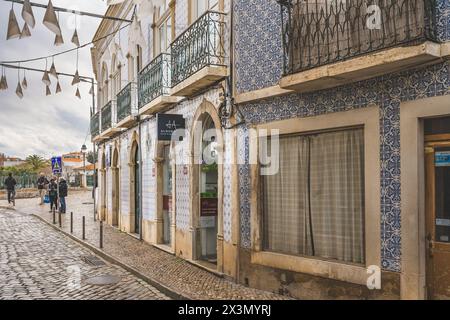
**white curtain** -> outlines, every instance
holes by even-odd
[[[364,142],[363,129],[321,134],[311,137],[310,187],[311,197],[311,221],[315,255],[326,258],[358,263],[364,263],[364,151]]]
[[[300,137],[287,137],[280,140],[279,171],[276,175],[266,176],[263,180],[264,195],[265,195],[263,204],[265,215],[264,219],[265,235],[265,246],[272,251],[282,252],[296,254],[312,254],[308,229],[308,195],[307,190],[308,186],[307,182],[308,166],[308,139]]]
[[[358,129],[303,136],[288,136],[280,138],[279,171],[276,175],[262,177],[263,204],[263,234],[264,246],[266,250],[297,255],[305,255],[356,263],[364,263],[364,138],[363,129]]]

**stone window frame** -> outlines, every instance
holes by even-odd
[[[369,266],[377,266],[381,269],[381,207],[380,150],[380,111],[378,106],[372,105],[365,108],[304,118],[296,118],[255,125],[250,132],[249,146],[250,150],[250,159],[258,159],[258,136],[268,135],[272,129],[278,129],[280,134],[291,134],[358,126],[362,126],[364,130],[365,152],[365,245],[365,265],[354,264],[314,257],[298,256],[264,251],[262,247],[262,213],[259,206],[260,200],[260,185],[259,166],[255,161],[251,161],[250,168],[251,189],[250,194],[251,252],[251,263],[262,265],[274,268],[288,270],[361,285],[366,285],[369,274],[367,272]],[[260,130],[266,130],[266,132],[255,133]]]

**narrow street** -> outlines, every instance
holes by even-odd
[[[55,249],[55,256],[59,251],[72,258],[59,269],[65,273],[66,267],[79,264],[83,266],[82,271],[82,279],[91,278],[89,266],[81,260],[83,256],[93,254],[62,234],[69,234],[87,245],[95,248],[118,262],[130,267],[146,279],[150,279],[150,283],[156,283],[162,286],[176,297],[182,297],[195,300],[208,300],[212,299],[227,300],[276,300],[289,298],[274,293],[247,287],[226,279],[219,274],[215,274],[175,256],[104,223],[103,236],[103,248],[99,249],[99,221],[93,219],[93,203],[90,191],[72,191],[67,198],[67,210],[68,214],[62,215],[61,232],[42,222],[39,217],[52,226],[54,217],[49,211],[49,205],[38,206],[39,199],[34,198],[17,200],[15,210],[3,210],[4,220],[18,220],[14,226],[2,224],[0,228],[4,243],[12,243],[8,240],[8,232],[15,232],[16,242],[22,243],[20,235],[25,234],[21,229],[33,226],[39,230],[45,230],[45,244],[49,243],[47,234],[51,234],[54,238],[63,241],[57,248],[51,245],[40,246],[37,241],[28,239],[27,241],[40,249],[46,248],[50,251]],[[121,288],[126,299],[159,298],[161,294],[151,296],[155,289],[151,287],[150,295],[146,296],[144,291],[133,292],[134,284],[130,285],[132,289],[128,290],[128,281],[125,289]],[[115,299],[116,286],[110,286],[111,292],[105,296],[96,291],[91,293],[96,298]],[[86,297],[74,291],[67,291],[67,296],[74,299],[83,299]],[[99,269],[94,269],[95,275],[113,273],[103,267]],[[22,259],[23,265],[34,264],[33,260],[26,256]],[[82,240],[82,220],[85,216],[85,240]],[[73,212],[73,233],[70,232],[70,212]],[[0,208],[8,208],[7,202],[0,199]],[[31,233],[37,237],[43,234],[32,229]],[[58,215],[55,226],[59,230]],[[24,248],[24,250],[38,251],[31,248]],[[3,262],[9,265],[8,261],[1,260],[0,264]],[[124,269],[116,268],[126,274]],[[60,281],[68,281],[67,277]],[[139,279],[136,284],[142,283]],[[81,249],[84,253],[78,253]]]
[[[168,298],[153,287],[119,267],[97,258],[93,253],[44,223],[34,216],[12,210],[0,209],[0,300],[23,299],[102,299],[113,300],[120,299],[159,300]]]

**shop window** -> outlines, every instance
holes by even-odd
[[[218,165],[217,136],[217,132],[212,118],[208,116],[203,122],[202,147],[202,160],[200,174],[200,244],[201,250],[200,259],[213,263],[217,263],[217,239],[218,217]]]
[[[364,129],[357,128],[338,131],[304,135],[291,135],[281,136],[279,140],[279,169],[276,175],[261,176],[263,223],[263,242],[264,250],[294,255],[309,256],[361,264],[365,262],[364,214],[365,210],[364,169]],[[269,139],[267,150],[271,150]]]

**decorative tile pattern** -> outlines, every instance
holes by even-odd
[[[239,184],[240,206],[240,222],[241,242],[241,246],[248,248],[251,246],[250,235],[250,186],[249,172],[250,166],[248,165],[249,161],[249,140],[248,127],[243,126],[238,129],[237,151],[238,163]]]
[[[400,102],[434,96],[450,94],[449,63],[443,63],[438,65],[419,70],[384,76],[374,79],[329,90],[304,94],[294,94],[243,105],[242,110],[247,123],[257,123],[280,120],[295,117],[306,117],[364,107],[372,103],[380,105],[381,143],[381,231],[382,267],[388,270],[401,271],[401,228],[400,219],[401,197],[400,174],[400,115],[399,108]],[[236,85],[238,93],[246,92],[276,85],[282,74],[282,56],[280,9],[276,1],[266,0],[236,0],[234,4],[236,73]],[[250,247],[249,165],[239,165],[241,225],[241,238],[243,247]],[[437,41],[450,41],[450,0],[437,0],[436,21]],[[245,128],[241,128],[238,141],[239,157],[248,158],[248,135]]]
[[[400,102],[405,101],[450,94],[450,63],[447,62],[425,68],[377,78],[329,90],[305,94],[293,94],[288,96],[269,99],[260,102],[243,105],[242,110],[247,121],[252,124],[280,120],[295,117],[307,117],[365,107],[373,103],[380,105],[381,145],[380,155],[381,159],[381,221],[382,267],[387,270],[401,271],[401,229],[400,218],[401,198],[400,175],[400,115],[399,110]],[[243,225],[241,229],[241,236],[244,247],[250,245],[249,201],[248,197],[249,187],[249,167],[244,165],[240,167],[241,221]],[[238,153],[248,157],[248,138],[244,133],[244,128],[240,138]]]
[[[237,93],[241,93],[275,85],[277,84],[282,74],[282,48],[281,35],[280,6],[276,1],[268,0],[235,0],[234,5],[234,45],[236,81]]]
[[[224,133],[224,152],[223,175],[224,184],[223,201],[223,228],[224,240],[227,242],[231,242],[232,218],[232,209],[231,205],[232,197],[232,158],[232,153],[229,147],[232,141],[230,141],[233,137],[232,131],[226,130]]]
[[[121,215],[126,215],[130,214],[130,200],[129,202],[130,194],[130,190],[129,192],[130,187],[129,166],[128,144],[129,140],[128,133],[125,133],[121,138],[120,159],[120,191],[121,189],[120,198],[120,205]]]
[[[155,152],[155,144],[151,141],[154,141],[156,132],[156,121],[154,118],[142,125],[141,130],[142,137],[141,135],[142,160],[143,164],[142,169],[142,175],[143,179],[142,183],[143,209],[143,220],[156,220],[156,178],[153,176],[152,171],[154,166],[154,162],[153,160]]]

